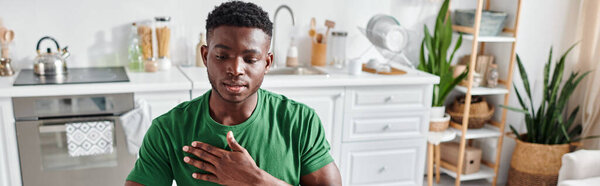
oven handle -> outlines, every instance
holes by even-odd
[[[64,125],[56,125],[40,126],[39,129],[39,133],[48,133],[65,132],[66,130],[66,125],[62,124]]]
[[[96,121],[109,121],[113,122],[116,127],[117,118],[113,117],[100,117],[89,120],[71,119],[63,119],[62,122],[51,122],[54,124],[42,124],[39,128],[39,133],[51,133],[62,132],[66,132],[66,123],[80,123]],[[56,124],[58,123],[63,123],[61,124]]]

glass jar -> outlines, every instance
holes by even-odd
[[[144,71],[147,72],[154,72],[158,71],[159,66],[158,63],[155,58],[151,58],[144,61]]]
[[[145,20],[137,23],[137,34],[139,38],[139,45],[142,53],[143,59],[144,60],[149,60],[154,57],[154,49],[156,48],[153,43],[153,22],[149,20]]]
[[[488,67],[487,78],[486,83],[489,88],[493,88],[497,87],[498,83],[499,75],[497,68],[497,64],[492,64]]]
[[[346,65],[346,40],[348,33],[343,31],[333,31],[331,37],[330,41],[331,47],[331,52],[330,65],[336,68],[344,68]]]
[[[168,58],[169,56],[169,51],[171,32],[171,27],[170,22],[171,18],[168,16],[165,16],[161,17],[155,17],[155,29],[157,45],[157,53],[159,58]]]

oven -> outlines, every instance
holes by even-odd
[[[133,109],[134,105],[133,93],[122,93],[118,94],[80,95],[33,97],[17,97],[12,99],[16,123],[16,129],[22,180],[23,185],[84,185],[88,186],[101,185],[123,185],[128,174],[135,164],[136,157],[128,153],[126,145],[126,138],[122,128],[119,116]],[[105,149],[111,149],[102,153],[89,155],[73,155],[73,143],[68,140],[73,140],[73,133],[66,130],[73,131],[73,124],[89,127],[93,123],[105,123],[109,128],[104,128],[102,135],[106,138],[109,143],[103,142]]]

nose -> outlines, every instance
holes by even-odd
[[[242,57],[237,57],[236,60],[232,61],[231,65],[229,66],[228,71],[230,76],[239,76],[244,74],[245,63]]]

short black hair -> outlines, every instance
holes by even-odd
[[[244,27],[249,27],[258,28],[262,30],[271,38],[272,34],[273,24],[270,20],[267,12],[260,7],[253,3],[248,2],[236,1],[229,1],[216,6],[214,10],[207,15],[206,23],[207,39],[214,29],[222,25]]]

